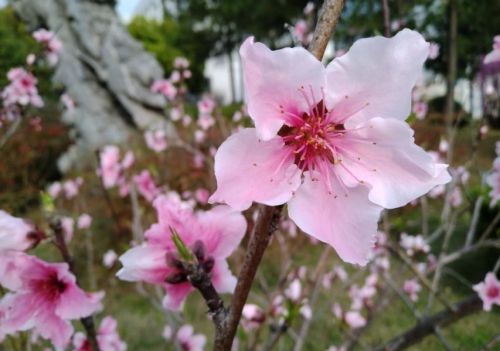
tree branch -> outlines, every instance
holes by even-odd
[[[325,0],[319,14],[312,41],[309,47],[309,51],[320,60],[322,59],[328,43],[337,23],[346,0]]]
[[[430,334],[434,333],[437,327],[444,327],[462,318],[479,311],[482,307],[482,302],[478,296],[475,294],[453,305],[455,310],[446,309],[420,321],[412,328],[394,338],[387,343],[374,349],[374,351],[393,351],[402,350],[412,345],[417,343]]]

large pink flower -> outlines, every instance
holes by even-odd
[[[177,250],[172,239],[171,228],[175,229],[185,244],[195,252],[203,251],[202,257],[198,257],[211,273],[213,286],[220,292],[232,292],[236,283],[236,278],[230,272],[226,259],[236,248],[244,235],[246,228],[246,222],[243,216],[226,206],[218,206],[206,212],[193,212],[191,207],[177,199],[160,194],[153,203],[158,213],[158,223],[154,224],[145,232],[146,242],[140,246],[133,248],[119,258],[124,267],[117,274],[120,279],[131,281],[143,281],[162,286],[167,292],[164,302],[164,307],[171,309],[179,309],[184,299],[194,289],[179,269],[176,254]]]
[[[500,306],[500,281],[498,280],[493,272],[489,272],[486,276],[484,282],[474,285],[473,288],[476,291],[483,302],[483,309],[486,311],[490,311],[493,305],[495,304]]]
[[[33,224],[21,218],[14,217],[2,210],[0,210],[0,252],[10,250],[17,250],[22,251],[27,250],[37,245],[45,236],[45,234]]]
[[[75,278],[69,271],[67,264],[47,263],[35,257],[19,252],[10,251],[2,254],[0,258],[0,284],[12,292],[5,296],[0,303],[0,333],[9,334],[24,330],[33,329],[36,334],[51,340],[54,345],[59,348],[64,347],[69,341],[73,332],[73,328],[69,320],[77,319],[88,316],[101,308],[100,302],[79,288],[76,283]]]
[[[421,72],[423,63],[428,55],[428,44],[416,31],[404,30],[392,38],[376,37],[357,41],[347,53],[331,62],[326,68],[311,54],[303,48],[289,48],[273,51],[249,37],[240,49],[243,64],[248,112],[255,123],[255,129],[245,129],[233,135],[221,145],[215,157],[215,171],[218,187],[210,202],[224,202],[239,210],[247,209],[253,201],[273,206],[288,202],[288,214],[303,231],[333,246],[343,260],[364,265],[371,247],[381,209],[399,207],[424,194],[436,185],[448,182],[450,177],[444,164],[436,164],[426,152],[414,144],[413,131],[404,121],[411,112],[411,91]]]

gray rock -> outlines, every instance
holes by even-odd
[[[127,142],[134,130],[142,130],[159,126],[166,129],[169,139],[176,139],[176,134],[172,124],[165,120],[163,113],[166,101],[163,96],[150,92],[149,87],[154,80],[163,77],[162,69],[156,60],[144,50],[141,44],[132,38],[119,20],[113,8],[98,1],[82,0],[14,0],[12,4],[16,12],[26,23],[31,30],[43,27],[55,32],[64,45],[53,77],[54,81],[62,84],[77,106],[71,111],[65,111],[62,120],[75,128],[76,142],[59,161],[59,166],[63,172],[78,166],[81,160],[89,159],[88,155],[106,144],[122,144]]]

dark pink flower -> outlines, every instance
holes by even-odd
[[[171,309],[179,309],[183,301],[193,288],[181,271],[178,266],[177,251],[173,241],[170,228],[174,228],[187,247],[191,248],[210,273],[214,287],[220,292],[232,292],[236,283],[236,279],[230,271],[226,259],[236,248],[244,235],[246,228],[246,222],[243,216],[226,206],[218,206],[206,212],[193,212],[191,207],[173,196],[161,195],[155,199],[154,204],[158,214],[158,223],[152,225],[145,233],[146,242],[140,246],[131,249],[119,258],[124,267],[117,274],[120,279],[130,281],[143,281],[161,286],[165,289],[167,294],[164,300],[164,307]]]
[[[215,171],[218,189],[211,197],[210,202],[224,202],[238,210],[246,210],[254,201],[272,206],[287,203],[289,216],[305,232],[333,246],[344,261],[365,265],[376,232],[379,215],[382,209],[399,207],[424,194],[435,186],[449,181],[450,177],[444,164],[438,164],[423,150],[414,144],[413,131],[404,121],[411,113],[411,93],[428,53],[428,44],[416,31],[404,30],[392,38],[376,37],[357,41],[346,54],[333,60],[326,68],[310,53],[302,48],[289,48],[273,51],[249,37],[240,49],[243,64],[248,112],[257,127],[243,130],[231,136],[221,145],[215,157]]]
[[[3,333],[10,334],[20,331],[32,329],[36,334],[52,341],[55,347],[61,348],[68,344],[74,329],[69,321],[88,316],[101,308],[100,302],[79,288],[76,283],[75,277],[69,271],[68,265],[64,263],[47,263],[35,257],[19,252],[11,252],[3,253],[0,259],[0,284],[11,292],[2,299],[0,309],[3,313],[0,322],[0,327]]]

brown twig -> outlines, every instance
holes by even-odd
[[[464,317],[479,311],[482,307],[482,303],[479,297],[475,294],[453,305],[454,310],[446,309],[441,311],[427,318],[421,320],[412,328],[394,338],[387,343],[374,349],[374,351],[395,351],[400,350],[417,343],[425,337],[435,332],[437,327],[443,327],[452,323]]]
[[[78,278],[75,272],[74,267],[74,261],[72,257],[69,252],[64,236],[63,229],[59,218],[54,218],[56,219],[51,220],[50,225],[55,237],[55,245],[59,250],[64,261],[68,264],[70,271],[74,274],[78,284]],[[86,332],[88,340],[93,351],[100,351],[97,340],[97,336],[96,334],[95,327],[92,315],[79,319],[84,328]]]
[[[313,39],[309,47],[309,51],[320,60],[322,59],[328,43],[337,23],[346,0],[325,0],[319,13],[318,20],[313,36]]]

